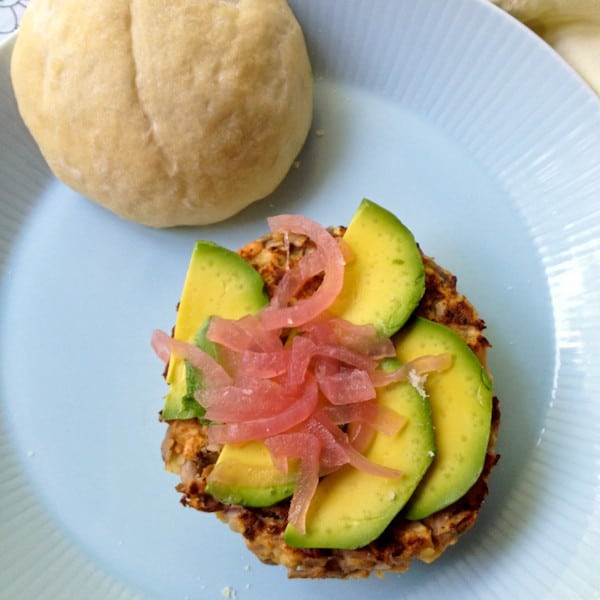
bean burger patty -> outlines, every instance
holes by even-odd
[[[475,523],[488,492],[487,480],[499,457],[495,450],[500,419],[499,400],[494,396],[491,429],[484,468],[477,481],[463,497],[449,506],[422,520],[412,521],[405,519],[401,512],[377,539],[364,547],[352,550],[320,549],[303,549],[290,547],[282,540],[287,521],[290,500],[265,508],[251,508],[235,505],[224,505],[206,492],[206,480],[218,457],[218,450],[208,446],[207,427],[195,419],[167,421],[168,429],[162,445],[162,456],[168,468],[180,475],[181,480],[176,489],[181,493],[182,504],[204,512],[214,512],[217,517],[243,536],[247,546],[263,563],[286,566],[289,578],[364,578],[374,574],[406,571],[414,558],[428,563],[433,561]],[[458,333],[484,365],[489,344],[484,334],[485,324],[467,298],[458,292],[456,277],[436,264],[432,258],[422,254],[426,277],[425,293],[416,311],[418,315],[449,327]],[[313,247],[312,242],[302,235],[270,233],[240,249],[238,253],[260,273],[265,283],[266,292],[270,295],[285,272]],[[309,295],[321,282],[314,277],[298,295]],[[329,228],[332,235],[342,237],[345,227]]]

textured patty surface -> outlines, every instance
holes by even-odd
[[[205,492],[206,480],[218,456],[218,449],[210,449],[207,444],[206,427],[195,420],[171,421],[161,449],[167,468],[180,474],[182,480],[177,487],[183,504],[204,512],[215,512],[218,517],[243,536],[249,549],[265,564],[279,564],[286,567],[290,578],[362,578],[374,573],[380,575],[388,571],[402,572],[408,569],[412,560],[433,561],[475,523],[488,490],[487,479],[498,458],[494,449],[500,420],[498,400],[494,398],[491,433],[484,468],[479,478],[467,494],[453,504],[421,521],[407,521],[400,513],[379,538],[365,547],[354,550],[300,549],[290,547],[284,543],[282,535],[286,525],[289,501],[267,508],[249,508],[223,505]],[[417,311],[421,316],[451,327],[462,337],[484,364],[489,344],[483,333],[485,325],[467,299],[456,290],[456,277],[440,267],[429,257],[422,254],[426,273],[426,291]],[[304,253],[312,250],[311,242],[301,235],[269,234],[243,247],[239,252],[262,276],[269,294],[287,269],[295,264]],[[308,295],[318,286],[320,280],[314,279],[299,295]],[[330,228],[330,232],[338,238],[343,235],[344,227]]]

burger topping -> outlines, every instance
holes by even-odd
[[[305,234],[317,245],[314,251],[305,255],[298,263],[285,274],[272,298],[271,304],[261,312],[262,322],[266,330],[274,330],[302,325],[317,317],[329,307],[340,293],[343,285],[345,261],[339,245],[327,230],[317,223],[305,217],[294,215],[284,215],[267,219],[272,232],[291,232]],[[297,302],[291,302],[305,283],[322,272],[323,280],[317,289],[312,295]]]
[[[287,460],[299,458],[299,474],[291,505],[289,521],[300,533],[305,531],[305,515],[320,477],[348,463],[356,468],[381,477],[398,478],[401,471],[369,461],[353,446],[348,431],[356,433],[359,425],[389,435],[395,435],[406,422],[402,416],[376,402],[376,388],[407,379],[414,366],[401,366],[387,373],[380,373],[380,360],[395,357],[394,344],[369,325],[358,326],[325,313],[343,287],[344,259],[338,243],[325,228],[305,217],[283,216],[269,219],[271,230],[306,234],[315,244],[315,248],[286,273],[277,287],[269,305],[257,315],[234,320],[212,317],[206,331],[206,338],[216,346],[216,359],[194,345],[172,339],[160,332],[155,333],[153,342],[160,357],[168,356],[161,343],[203,372],[204,386],[194,397],[205,410],[204,418],[212,422],[207,433],[211,444],[264,441],[279,469],[287,473]],[[433,370],[446,368],[451,361],[447,354],[415,362],[416,368]],[[297,293],[310,279],[321,274],[322,282],[312,295],[294,302]]]
[[[171,390],[193,400],[206,424],[210,443],[221,446],[218,460],[206,482],[206,491],[225,504],[268,506],[292,495],[284,538],[288,545],[311,548],[357,548],[376,538],[412,497],[427,498],[427,511],[447,505],[449,496],[436,482],[445,477],[453,493],[464,493],[463,483],[481,471],[482,454],[479,441],[467,466],[457,463],[467,446],[452,454],[445,442],[469,438],[468,430],[485,441],[489,431],[490,387],[472,387],[483,369],[467,346],[453,343],[446,327],[443,332],[420,327],[415,339],[400,335],[411,326],[402,327],[411,316],[423,293],[423,263],[411,233],[390,213],[368,201],[363,201],[340,243],[328,231],[305,217],[282,216],[270,219],[270,227],[287,239],[299,234],[311,240],[300,259],[296,258],[279,281],[268,281],[270,300],[265,307],[250,274],[252,267],[234,253],[222,250],[237,277],[236,291],[254,310],[230,303],[225,311],[217,302],[203,302],[203,291],[229,275],[209,258],[190,266],[174,334],[177,344],[166,334],[155,333],[153,344],[160,357],[169,360],[169,372],[174,361],[186,365],[185,382],[179,370],[170,381]],[[444,403],[446,384],[460,391],[451,408]],[[455,401],[461,416],[446,423],[444,415],[454,415]],[[466,474],[458,487],[453,471]],[[198,309],[194,311],[188,297],[198,297]],[[416,515],[416,504],[410,505],[407,515]],[[199,373],[197,378],[188,377],[188,368]],[[437,458],[436,441],[441,441],[439,462]],[[170,414],[188,414],[177,407]],[[432,415],[429,393],[437,412]],[[209,264],[214,282],[204,269]],[[198,331],[181,337],[180,332]]]

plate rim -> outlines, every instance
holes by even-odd
[[[579,81],[581,91],[590,94],[598,105],[600,115],[600,102],[598,98],[587,84],[556,52],[554,54],[574,77],[573,79]],[[117,582],[111,585],[111,593],[122,593],[126,595],[125,597],[135,597],[134,591],[123,588],[123,590],[119,587],[122,582]],[[17,36],[17,32],[15,32],[0,42],[0,53],[3,52],[15,42]],[[2,403],[0,400],[0,441],[4,442],[5,438],[3,432]],[[104,578],[108,574],[103,574],[99,582],[105,582]],[[0,273],[1,280],[4,284],[4,273]],[[483,0],[469,0],[478,2],[483,4]],[[46,528],[48,524],[44,524],[43,527]],[[89,570],[86,576],[90,576]],[[497,6],[493,8],[500,10]],[[128,596],[126,594],[132,594],[134,595]],[[81,585],[85,585],[83,581]],[[532,35],[537,38],[533,33]],[[57,541],[53,538],[55,542]]]

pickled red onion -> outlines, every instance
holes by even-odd
[[[300,327],[300,331],[318,343],[334,345],[340,345],[371,358],[378,359],[395,356],[395,348],[392,339],[380,336],[373,324],[357,325],[347,320],[324,313],[315,319]]]
[[[332,422],[324,411],[317,411],[312,417],[331,433],[341,450],[347,454],[347,462],[358,469],[374,475],[389,478],[397,478],[402,474],[399,470],[386,467],[368,459],[354,448],[349,442],[346,434],[336,425]]]
[[[151,337],[151,346],[158,357],[166,364],[168,364],[171,354],[171,337],[161,330],[154,330]]]
[[[195,394],[196,400],[206,409],[205,418],[216,422],[227,422],[244,421],[261,418],[268,414],[274,414],[287,408],[295,399],[289,395],[285,394],[281,385],[268,379],[246,377],[238,379],[234,385],[216,387],[200,390]]]
[[[342,289],[345,263],[340,247],[333,236],[319,224],[306,217],[298,215],[282,215],[268,219],[271,230],[275,232],[300,233],[309,237],[314,243],[316,256],[311,261],[311,268],[307,269],[308,273],[313,272],[320,256],[323,260],[323,280],[315,292],[307,298],[300,299],[296,303],[289,306],[280,306],[278,300],[262,310],[262,320],[266,330],[275,330],[299,326],[309,321],[325,311],[331,305]],[[294,288],[302,284],[301,278],[294,282]]]
[[[248,350],[274,352],[282,349],[283,345],[281,339],[277,333],[265,329],[256,315],[248,315],[237,320],[230,320],[216,316],[212,317],[206,334],[207,339],[237,352]]]
[[[406,423],[406,418],[400,415],[396,412],[388,407],[381,404],[374,400],[370,401],[327,407],[321,409],[333,424],[340,425],[350,423],[364,423],[387,435],[394,435],[399,432]]]
[[[277,414],[263,417],[254,420],[244,421],[236,421],[220,424],[214,424],[209,427],[208,432],[209,442],[218,444],[242,442],[256,440],[262,440],[289,430],[305,420],[315,411],[318,403],[318,389],[314,377],[307,377],[305,385],[294,398],[287,408]]]
[[[376,388],[407,380],[412,376],[446,369],[453,363],[450,354],[420,357],[390,372],[378,368],[380,359],[396,356],[392,339],[380,337],[373,325],[356,325],[326,312],[342,289],[345,262],[354,259],[351,250],[343,241],[339,242],[324,228],[304,216],[282,215],[268,220],[272,231],[303,234],[316,246],[286,272],[273,293],[270,304],[257,315],[248,315],[235,321],[216,317],[211,318],[206,337],[216,345],[218,362],[195,346],[173,339],[163,332],[154,332],[151,346],[166,364],[172,356],[184,358],[203,373],[205,388],[195,395],[206,411],[205,417],[213,422],[208,428],[209,443],[219,444],[262,440],[270,451],[275,465],[282,470],[287,470],[288,459],[299,459],[300,468],[289,512],[289,520],[300,532],[304,531],[307,510],[320,478],[347,463],[371,474],[388,478],[398,477],[401,472],[370,461],[362,454],[376,431],[392,436],[404,426],[406,419],[376,401]],[[310,297],[296,299],[304,285],[316,276],[322,276],[322,281]],[[281,334],[295,328],[285,344]]]
[[[158,355],[162,358],[167,357],[167,348],[169,353],[186,360],[193,366],[202,372],[205,384],[212,386],[231,385],[232,379],[223,367],[214,359],[210,355],[193,345],[173,338],[161,330],[155,330],[152,336],[152,344]]]
[[[306,282],[323,272],[326,267],[326,258],[320,250],[316,250],[303,256],[296,265],[287,271],[279,282],[272,297],[271,302],[272,306],[281,308],[287,306],[290,301],[296,296]]]
[[[400,366],[399,368],[389,372],[378,370],[371,372],[373,383],[376,387],[384,387],[395,382],[404,382],[409,380],[410,373],[413,372],[417,375],[421,375],[437,371],[443,371],[449,368],[452,364],[452,356],[448,353],[434,355],[426,355],[418,357]]]
[[[300,464],[299,475],[295,485],[294,493],[291,500],[288,515],[288,520],[300,533],[304,534],[306,530],[306,515],[312,498],[318,485],[319,477],[319,466],[321,451],[321,444],[315,436],[305,433],[290,433],[269,438],[265,443],[273,455],[281,458],[300,458]]]
[[[355,368],[339,367],[328,368],[327,366],[332,364],[332,361],[319,361],[315,368],[315,373],[320,389],[332,405],[344,405],[349,403],[356,404],[362,404],[376,397],[376,390],[367,371]],[[353,419],[349,419],[346,423]]]
[[[269,352],[257,352],[246,349],[241,356],[241,361],[239,365],[239,372],[242,374],[254,375],[263,378],[270,378],[282,375],[288,370],[289,360],[289,354],[283,351]]]

